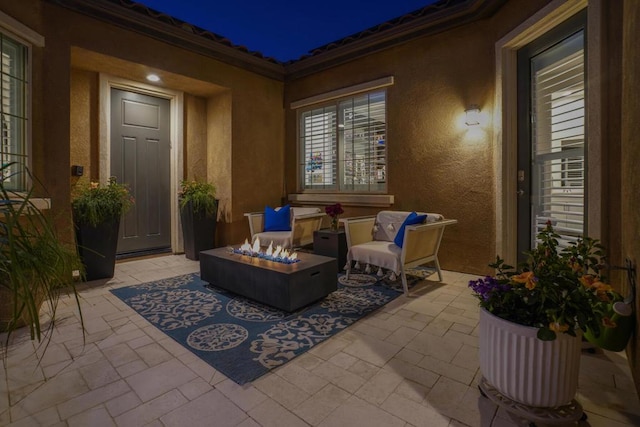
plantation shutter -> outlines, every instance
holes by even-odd
[[[14,40],[8,38],[0,33],[0,130],[1,134],[0,147],[0,161],[3,166],[3,183],[6,189],[21,190],[25,189],[26,177],[24,171],[27,160],[26,139],[25,135],[26,125],[26,66],[27,48]]]
[[[301,161],[300,168],[303,174],[304,189],[336,189],[337,146],[337,139],[336,106],[330,106],[326,107],[308,111],[301,113],[300,140],[300,147],[305,147],[301,152]]]
[[[585,117],[584,50],[580,48],[573,53],[556,62],[540,65],[532,71],[533,151],[533,186],[532,193],[535,222],[534,237],[550,221],[562,239],[561,245],[584,234],[585,212]],[[583,33],[581,32],[571,37],[581,46]]]

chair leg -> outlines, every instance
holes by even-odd
[[[409,296],[409,292],[408,287],[406,274],[404,270],[404,268],[401,272],[401,278],[404,292],[405,296]]]
[[[434,261],[435,265],[438,275],[439,281],[442,282],[443,280],[443,278],[439,262],[437,258]]]
[[[351,261],[347,262],[347,265],[345,265],[346,277],[347,280],[349,280],[350,273],[351,267]]]

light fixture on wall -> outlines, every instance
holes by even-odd
[[[154,74],[148,74],[146,77],[147,80],[152,82],[156,82],[160,81],[160,77],[158,75]]]
[[[478,105],[474,104],[468,107],[465,111],[466,118],[465,119],[465,124],[468,126],[475,126],[480,124],[480,109]]]

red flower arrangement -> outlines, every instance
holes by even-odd
[[[325,213],[331,217],[331,221],[330,228],[334,231],[338,231],[339,226],[338,221],[338,216],[344,212],[340,203],[337,203],[333,205],[325,206]]]
[[[344,213],[344,211],[340,203],[337,203],[333,205],[326,206],[325,209],[326,214],[333,218],[337,218],[340,214]]]

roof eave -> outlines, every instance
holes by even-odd
[[[377,52],[422,36],[438,33],[493,15],[507,0],[468,0],[455,6],[444,8],[428,15],[408,22],[397,25],[374,34],[368,34],[359,39],[325,51],[311,55],[285,65],[285,73],[287,80],[292,80],[352,61],[358,58]]]
[[[66,8],[148,36],[156,39],[212,58],[231,65],[280,81],[284,81],[284,69],[283,65],[241,50],[237,47],[229,46],[196,33],[197,28],[186,23],[179,27],[164,22],[156,18],[128,9],[108,0],[48,0],[54,3]]]

